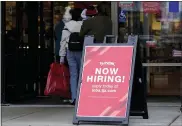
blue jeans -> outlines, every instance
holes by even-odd
[[[82,51],[78,52],[74,52],[67,50],[67,59],[69,67],[70,75],[70,81],[71,89],[72,101],[76,100],[77,92],[78,81],[79,77],[80,67],[81,65]]]

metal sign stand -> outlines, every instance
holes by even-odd
[[[180,95],[181,105],[180,110],[182,114],[182,84],[180,81]],[[182,65],[181,67],[181,75],[182,75]],[[181,79],[179,80],[181,81]],[[180,76],[180,77],[181,77],[181,76]]]
[[[129,35],[128,38],[128,42],[126,43],[131,43],[129,44],[135,43],[137,47],[136,50],[135,68],[134,72],[135,70],[133,85],[133,89],[132,94],[130,115],[133,116],[142,116],[144,120],[149,118],[148,114],[147,97],[147,90],[146,73],[146,68],[144,67],[142,67],[142,65],[140,53],[140,43],[138,41],[138,36],[136,35]]]

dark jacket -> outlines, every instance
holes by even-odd
[[[64,23],[62,20],[56,24],[55,29],[55,52],[56,56],[59,56],[60,44],[61,39],[62,35],[62,31],[64,27]]]
[[[95,39],[95,43],[96,42],[98,43],[103,42],[105,34],[106,35],[111,35],[112,33],[112,22],[110,18],[111,17],[105,16],[95,16],[95,17],[85,20],[83,23],[80,33],[81,36],[90,35],[94,35]]]

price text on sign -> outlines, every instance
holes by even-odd
[[[83,64],[82,78],[82,82],[80,86],[80,92],[78,101],[77,116],[84,117],[116,117],[120,118],[121,117],[125,118],[127,111],[128,95],[129,91],[130,81],[132,62],[133,51],[134,47],[132,46],[86,46],[85,50],[85,54]]]

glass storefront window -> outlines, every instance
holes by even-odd
[[[181,74],[180,69],[181,69],[182,55],[182,32],[181,28],[182,24],[182,2],[145,2],[147,1],[139,2],[140,1],[134,2],[124,2],[120,1],[122,2],[118,2],[118,31],[119,37],[121,42],[127,42],[128,35],[134,34],[139,35],[139,41],[141,46],[142,58],[143,62],[147,68],[148,75],[147,80],[148,80],[149,92],[154,95],[175,95],[179,94],[179,90]],[[165,89],[169,93],[165,93],[161,90]],[[156,88],[156,83],[158,84]]]

